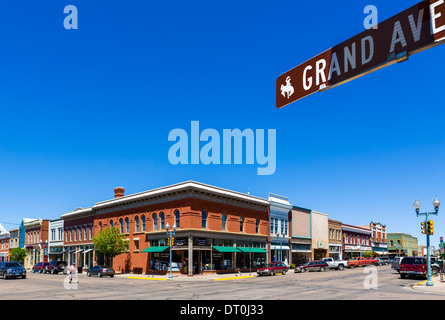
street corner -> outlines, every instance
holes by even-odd
[[[412,284],[407,287],[410,287],[414,290],[417,291],[428,293],[442,294],[445,295],[445,281],[441,281],[439,277],[433,277],[432,281],[433,285],[431,286],[427,285],[427,280],[424,280],[417,283],[416,284]]]

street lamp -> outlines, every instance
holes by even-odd
[[[173,278],[172,273],[172,236],[175,235],[176,225],[175,223],[173,226],[172,231],[169,231],[170,226],[168,222],[167,222],[166,226],[166,230],[167,234],[170,238],[169,245],[170,243],[170,271],[169,278]]]
[[[421,216],[425,216],[425,225],[428,221],[428,216],[431,215],[438,215],[438,213],[440,202],[436,196],[434,202],[433,200],[433,205],[436,211],[432,212],[428,212],[420,213],[419,211],[421,204],[417,198],[414,204],[415,209],[417,217]],[[431,279],[431,271],[430,250],[430,236],[429,232],[426,232],[427,248],[427,271],[428,279],[426,283],[427,286],[432,286],[434,285]]]

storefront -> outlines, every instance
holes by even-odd
[[[172,247],[172,273],[188,274],[190,275],[210,272],[219,273],[254,270],[266,264],[267,257],[266,242],[224,239],[215,239],[200,237],[179,237],[174,239],[174,243]],[[169,270],[170,256],[170,249],[165,239],[155,239],[150,241],[150,247],[141,251],[149,254],[149,264],[148,271],[154,273],[165,273]]]

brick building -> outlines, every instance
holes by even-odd
[[[123,187],[114,188],[114,199],[100,202],[89,208],[80,208],[61,216],[64,221],[65,237],[64,241],[67,261],[77,261],[80,265],[105,263],[103,255],[93,250],[92,239],[104,228],[117,227],[128,242],[127,251],[112,260],[115,272],[154,273],[166,273],[170,257],[170,252],[167,239],[166,226],[176,226],[172,251],[172,272],[190,275],[207,272],[232,272],[238,269],[254,269],[270,260],[269,213],[269,202],[265,199],[192,181],[190,181],[125,196]],[[83,261],[80,254],[85,252],[92,253],[92,258]],[[90,229],[92,234],[90,243]]]
[[[76,262],[76,265],[84,270],[94,265],[94,248],[92,240],[93,236],[93,221],[94,217],[93,210],[90,206],[90,208],[78,208],[73,211],[64,214],[60,217],[63,221],[63,251],[57,254],[61,253],[64,261],[69,265]]]
[[[49,262],[49,257],[47,252],[48,240],[48,232],[49,220],[43,219],[23,219],[24,223],[24,246],[27,253],[24,262],[24,268],[30,269],[38,262]]]

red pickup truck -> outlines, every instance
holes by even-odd
[[[350,268],[352,269],[356,267],[372,265],[378,265],[378,260],[374,258],[356,257],[358,258],[354,258],[348,261],[348,268]]]

